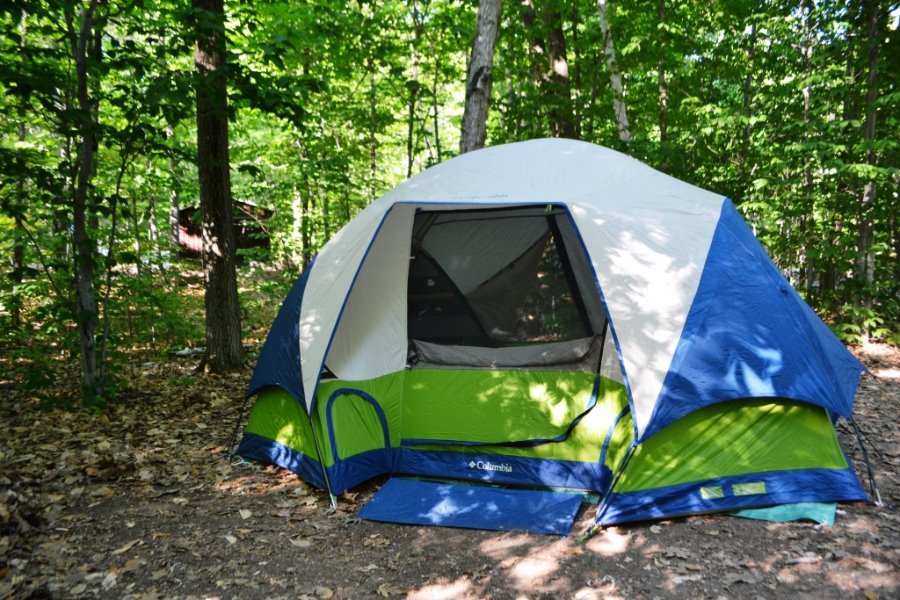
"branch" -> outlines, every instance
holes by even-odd
[[[57,285],[53,278],[40,247],[37,241],[25,224],[24,218],[21,223],[22,230],[24,231],[34,246],[40,262],[49,282],[61,304],[65,304],[66,300],[65,296]]]

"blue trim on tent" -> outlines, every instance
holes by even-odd
[[[338,454],[337,445],[333,423],[332,414],[333,405],[337,398],[344,396],[354,396],[364,400],[374,408],[378,416],[382,429],[384,445],[384,451],[389,452],[391,448],[390,433],[386,416],[383,410],[374,397],[364,391],[352,388],[339,388],[330,395],[326,405],[326,420],[333,459],[336,461],[342,460]]]
[[[618,414],[610,425],[609,427],[601,448],[601,452],[598,461],[600,465],[605,465],[606,456],[608,452],[608,448],[615,430],[618,424],[625,415],[630,413],[630,407],[625,407]]]
[[[687,414],[710,405],[741,398],[776,397],[811,403],[845,417],[850,415],[856,389],[863,366],[837,339],[782,276],[731,202],[725,200],[697,291],[653,413],[639,441],[646,439]]]
[[[245,433],[235,454],[251,460],[273,464],[294,472],[304,480],[320,489],[326,489],[321,463],[318,460],[268,438],[251,433]]]
[[[397,449],[372,449],[337,461],[327,469],[329,480],[332,484],[334,494],[338,494],[374,477],[392,473],[392,466],[398,453]]]
[[[472,452],[449,452],[404,448],[395,455],[394,473],[474,480],[486,482],[581,489],[601,492],[609,486],[612,479],[612,472],[606,467],[593,462],[565,461],[546,458],[535,458]]]
[[[261,350],[246,393],[247,398],[267,386],[277,386],[283,389],[298,401],[306,412],[300,376],[299,327],[299,319],[301,304],[307,281],[315,260],[314,258],[294,284],[280,307]]]
[[[779,471],[718,478],[655,489],[621,493],[612,492],[603,500],[596,521],[602,525],[667,518],[686,515],[801,502],[863,501],[868,500],[852,468],[842,469],[815,469]],[[764,493],[753,493],[764,489]]]
[[[628,401],[632,414],[636,414],[632,390],[628,374],[625,368],[621,347],[602,287],[599,282],[596,269],[591,268],[592,277],[594,281],[596,289],[599,295],[602,309],[603,309],[606,321],[606,325],[611,335],[616,352],[621,375],[626,392],[626,397]],[[568,203],[563,203],[565,211],[589,265],[591,257],[579,228],[569,209]],[[637,439],[637,426],[636,419],[633,423],[634,434],[634,438]],[[605,341],[605,331],[604,333],[604,343]],[[603,350],[601,347],[601,356]]]

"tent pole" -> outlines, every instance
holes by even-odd
[[[336,497],[333,492],[324,462],[324,454],[320,446],[318,435],[316,431],[316,427],[311,414],[310,417],[310,422],[313,435],[314,444],[317,452],[327,492],[329,496],[330,505],[334,510],[336,507]]]
[[[881,496],[880,491],[876,483],[874,472],[863,439],[863,434],[859,426],[851,415],[847,420],[851,424],[859,445],[866,468],[868,478],[870,487],[876,506],[883,507],[884,503]]]

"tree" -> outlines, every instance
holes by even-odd
[[[460,144],[460,154],[484,147],[486,138],[487,119],[493,82],[493,57],[498,34],[501,8],[501,0],[480,0],[472,49],[467,71],[465,102]]]
[[[608,0],[597,0],[598,13],[603,39],[603,47],[614,97],[613,101],[615,118],[620,142],[630,144],[632,140],[631,132],[628,119],[621,73],[617,62],[614,42],[610,26],[608,11]]]
[[[75,97],[79,114],[78,127],[77,174],[73,197],[72,224],[72,239],[75,261],[74,275],[76,298],[74,314],[78,330],[81,361],[81,384],[83,397],[87,403],[93,403],[102,392],[101,370],[98,370],[96,334],[98,321],[98,314],[94,280],[96,255],[96,245],[90,234],[90,221],[96,218],[96,213],[89,206],[90,187],[95,174],[95,154],[98,142],[97,135],[98,103],[91,91],[91,74],[98,67],[102,54],[101,48],[104,18],[100,11],[107,8],[106,1],[91,0],[90,4],[81,10],[77,22],[73,7],[68,6],[65,13],[68,36],[76,68]]]
[[[235,266],[236,262],[232,207],[228,131],[227,81],[225,59],[225,18],[223,0],[191,0],[194,9],[195,37],[194,62],[197,76],[196,92],[198,168],[202,222],[202,255],[205,287],[206,363],[212,371],[224,371],[242,366],[244,355],[241,339],[241,328]]]

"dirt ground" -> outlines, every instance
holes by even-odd
[[[768,523],[717,514],[608,528],[583,543],[577,539],[592,521],[596,507],[585,506],[570,536],[560,537],[381,524],[355,519],[355,511],[377,489],[374,483],[341,498],[335,511],[324,496],[286,472],[257,465],[227,463],[225,456],[250,371],[226,376],[193,376],[194,358],[134,365],[123,401],[101,415],[79,410],[45,410],[39,400],[10,387],[0,391],[0,598],[304,598],[317,599],[406,597],[414,599],[505,598],[895,598],[900,597],[900,517],[894,505],[900,500],[900,432],[900,350],[871,345],[857,352],[876,376],[863,377],[856,410],[857,420],[878,452],[868,448],[885,507],[862,503],[841,505],[833,528],[807,523]],[[865,473],[859,448],[848,427],[841,426],[838,432],[864,483]]]

